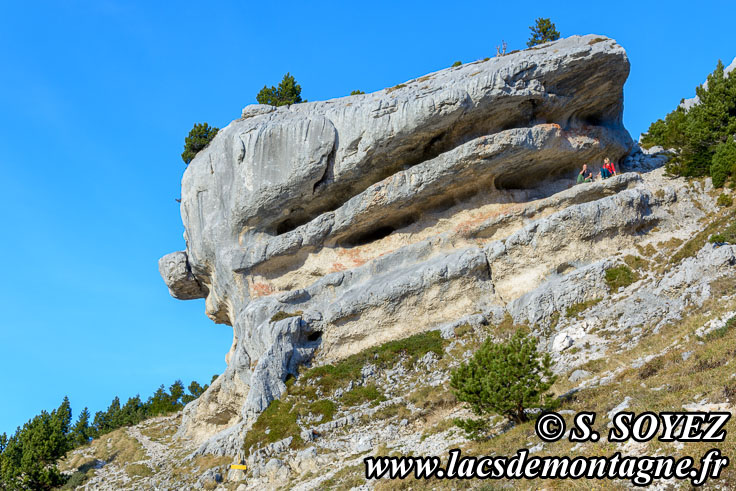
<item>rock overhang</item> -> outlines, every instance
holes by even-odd
[[[207,313],[214,321],[232,325],[235,333],[227,369],[217,390],[241,393],[244,421],[283,389],[283,378],[312,355],[314,347],[304,333],[325,332],[319,341],[327,353],[350,353],[342,344],[354,338],[357,347],[365,345],[365,326],[377,325],[374,342],[407,332],[396,327],[412,315],[420,316],[440,296],[456,300],[456,310],[432,311],[436,322],[451,320],[463,308],[508,301],[496,291],[483,243],[498,233],[467,232],[478,225],[456,227],[424,241],[422,233],[396,244],[382,245],[426,216],[457,208],[483,194],[490,205],[537,195],[540,183],[562,178],[585,162],[623,158],[634,144],[622,124],[623,86],[630,69],[625,51],[614,40],[590,34],[568,38],[508,55],[438,71],[374,93],[282,107],[251,105],[243,109],[242,117],[228,125],[189,165],[182,180],[182,219],[185,225],[186,251],[161,258],[161,273],[176,298],[207,298]],[[279,311],[296,315],[289,323],[270,321]]]

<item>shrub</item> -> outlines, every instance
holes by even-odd
[[[273,86],[269,88],[265,85],[257,95],[256,99],[259,104],[278,106],[289,105],[308,101],[301,99],[301,86],[298,85],[294,77],[287,73],[284,76],[278,87]]]
[[[616,267],[610,268],[605,272],[605,280],[610,290],[615,293],[621,288],[625,288],[638,280],[638,274],[631,270],[628,266],[622,265]]]
[[[351,97],[353,95],[361,95],[366,93],[360,90],[354,90],[350,92]]]
[[[732,206],[733,202],[733,200],[731,196],[725,193],[721,193],[718,198],[717,201],[717,205],[721,207],[728,207]]]
[[[555,26],[549,18],[537,18],[534,25],[529,27],[531,35],[527,43],[527,47],[531,47],[551,41],[559,40],[561,34],[557,31]]]
[[[494,413],[502,415],[515,422],[523,422],[529,420],[524,410],[533,408],[550,409],[557,405],[551,394],[546,393],[556,379],[551,370],[551,358],[549,353],[541,354],[537,351],[537,339],[519,331],[507,341],[498,344],[487,339],[474,355],[472,359],[452,372],[450,383],[457,400],[468,403],[474,414],[482,416]],[[462,428],[478,431],[483,424],[470,420],[459,424]]]
[[[727,178],[732,174],[736,163],[736,144],[732,139],[726,142],[718,144],[715,148],[711,162],[710,173],[713,182],[713,186],[718,188],[723,187]]]
[[[181,155],[182,160],[188,165],[198,152],[205,148],[212,140],[216,135],[220,128],[210,127],[206,122],[202,124],[195,124],[185,139],[184,151]]]
[[[461,61],[457,61],[452,64],[452,67],[458,67],[462,65],[462,62]]]

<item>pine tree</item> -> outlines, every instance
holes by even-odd
[[[148,416],[147,407],[141,400],[139,394],[134,397],[129,398],[125,405],[121,408],[120,413],[119,422],[120,426],[132,426],[144,420]]]
[[[712,176],[715,187],[721,187],[728,176],[732,174],[732,167],[729,161],[730,146],[736,134],[736,76],[729,76],[725,74],[723,63],[719,61],[713,73],[708,76],[707,83],[696,88],[699,103],[686,110],[679,106],[664,118],[652,123],[647,133],[642,136],[642,146],[648,148],[654,145],[659,145],[677,151],[665,167],[670,174],[688,177]]]
[[[287,73],[279,84],[278,88],[273,86],[269,88],[264,85],[263,89],[257,94],[256,99],[259,104],[278,106],[307,102],[301,98],[301,86],[298,85],[294,77]]]
[[[171,407],[168,411],[172,411],[180,409],[183,405],[180,399],[184,394],[185,390],[183,384],[181,380],[177,380],[169,387],[170,401]]]
[[[151,416],[155,416],[165,414],[169,411],[170,405],[170,397],[163,384],[162,384],[151,397],[147,400],[148,411]]]
[[[195,124],[185,139],[184,151],[181,155],[182,160],[188,165],[198,152],[205,148],[214,138],[219,130],[217,127],[210,127],[206,122],[202,124]]]
[[[463,364],[452,373],[450,383],[458,400],[468,403],[472,411],[479,416],[495,413],[503,415],[516,422],[524,422],[528,420],[525,410],[532,408],[552,408],[556,403],[547,392],[556,379],[551,370],[551,359],[548,353],[541,355],[537,350],[537,339],[517,331],[511,339],[503,343],[494,343],[489,339],[482,345],[469,362]]]
[[[560,39],[560,33],[557,31],[555,26],[549,18],[537,18],[534,26],[530,26],[531,36],[527,42],[527,47],[532,47],[536,45],[545,43],[550,41],[554,41]]]
[[[0,483],[11,489],[50,489],[61,485],[67,480],[56,467],[56,462],[72,447],[69,435],[69,427],[71,420],[71,408],[66,397],[60,407],[50,413],[43,411],[18,429],[14,435],[9,438],[5,437],[4,447],[0,458]]]
[[[81,446],[87,444],[92,436],[92,432],[89,424],[90,414],[88,409],[86,406],[80,413],[76,422],[71,431],[71,435],[72,445],[75,447]]]
[[[210,385],[201,386],[197,381],[192,381],[188,387],[189,394],[182,395],[182,401],[185,405],[201,396],[207,389]]]

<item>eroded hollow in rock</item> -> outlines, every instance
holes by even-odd
[[[307,341],[309,342],[313,342],[320,341],[322,336],[322,331],[314,331],[307,336]]]

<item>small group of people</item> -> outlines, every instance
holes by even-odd
[[[582,170],[580,172],[577,177],[577,182],[578,184],[586,182],[590,182],[595,179],[599,178],[604,179],[617,175],[617,172],[614,165],[609,158],[605,158],[604,163],[601,168],[599,172],[594,177],[592,171],[589,172],[587,164],[583,164]]]

